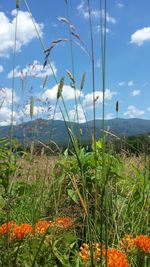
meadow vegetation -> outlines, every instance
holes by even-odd
[[[90,151],[81,145],[80,140],[81,131],[79,125],[79,138],[76,137],[73,131],[66,104],[62,94],[65,78],[61,77],[59,82],[55,81],[58,86],[56,108],[60,100],[64,109],[62,113],[67,129],[72,147],[71,151],[67,149],[56,156],[35,155],[31,146],[31,153],[23,150],[21,152],[16,149],[13,132],[13,107],[12,111],[12,126],[10,139],[5,138],[0,141],[0,266],[19,267],[37,267],[41,266],[88,267],[104,266],[113,267],[149,267],[150,240],[149,233],[150,222],[149,218],[150,202],[150,156],[144,153],[137,156],[126,153],[116,153],[111,149],[106,148],[106,134],[104,130],[105,116],[105,73],[106,17],[106,1],[103,1],[105,13],[102,19],[101,35],[103,110],[102,136],[101,140],[96,139],[95,95],[94,74],[94,56],[92,32],[91,9],[90,1],[87,1],[88,7],[91,42],[91,73],[93,84],[93,127],[92,142]],[[72,71],[67,71],[67,76],[75,92],[76,116],[78,121],[78,104],[80,104],[80,97],[76,91],[76,82],[72,64]],[[52,41],[51,47],[45,50],[45,67],[50,61],[50,52],[59,43],[66,41],[66,39]],[[72,38],[76,37],[80,43],[80,36],[74,34],[75,29],[71,27],[69,16],[62,21],[68,26],[70,32],[69,37],[73,33],[70,42],[72,53]],[[30,113],[31,121],[34,117],[34,100],[32,95],[30,99]],[[86,76],[84,72],[79,88],[82,92]],[[19,9],[20,1],[16,1],[16,8]],[[118,100],[116,106],[116,114],[119,110]],[[29,13],[30,11],[26,1],[24,1]],[[52,118],[55,119],[56,107]],[[68,10],[68,1],[64,1]],[[47,80],[47,76],[44,81],[44,87]],[[12,96],[15,89],[12,88]]]

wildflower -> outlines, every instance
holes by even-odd
[[[78,255],[79,255],[84,262],[88,261],[90,258],[90,249],[88,244],[85,243],[84,242],[80,248],[80,251]]]
[[[78,255],[80,256],[83,261],[88,261],[90,258],[90,246],[87,244],[85,243],[84,242],[80,248],[80,251]],[[94,257],[97,262],[100,260],[101,251],[100,248],[100,244],[98,243],[94,243],[92,244],[93,246],[93,251]],[[104,245],[103,248],[101,249],[104,249]]]
[[[17,238],[15,239],[21,240],[25,238],[28,234],[32,234],[33,233],[33,229],[31,225],[27,224],[22,224],[19,226],[14,227],[13,232],[13,236]]]
[[[57,227],[64,228],[66,229],[72,227],[74,222],[72,218],[68,217],[58,217],[54,222],[54,224],[53,225]]]
[[[127,236],[124,236],[122,240],[121,239],[120,244],[121,248],[125,249],[128,250],[126,249],[130,250],[134,248],[135,246],[135,238],[132,237],[134,236],[129,235],[125,235]]]
[[[148,236],[142,235],[140,235],[135,238],[135,243],[138,248],[147,253],[150,253],[150,238]]]
[[[10,223],[5,223],[0,226],[0,235],[3,235],[11,231],[15,225],[15,222],[13,221],[8,222]]]
[[[129,265],[127,259],[126,254],[115,248],[111,248],[107,250],[107,261],[108,267],[129,267]]]
[[[37,232],[39,234],[44,234],[47,230],[51,223],[52,222],[49,222],[45,220],[40,220],[36,223],[35,228],[35,232]]]

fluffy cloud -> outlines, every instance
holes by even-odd
[[[84,123],[86,121],[85,114],[81,105],[77,105],[77,109],[74,105],[74,108],[73,109],[69,111],[69,117],[71,121],[76,121],[77,123],[77,119],[80,123]],[[77,115],[78,112],[78,117]]]
[[[101,64],[101,60],[99,58],[96,63],[96,68],[100,68]]]
[[[123,115],[129,117],[129,118],[133,118],[143,115],[145,112],[143,110],[139,110],[137,107],[130,105],[132,106],[128,106],[126,113],[125,111]]]
[[[133,86],[134,82],[133,84],[133,80],[129,80],[131,81],[128,81],[128,86]]]
[[[9,107],[3,106],[0,108],[0,126],[6,126],[11,124],[11,109]],[[16,120],[17,114],[14,110],[13,115],[14,119],[13,117],[13,123],[16,124]]]
[[[0,73],[4,71],[4,69],[2,65],[0,65]]]
[[[124,6],[124,4],[120,2],[115,5],[119,8],[123,8]]]
[[[8,88],[0,88],[0,107],[10,107],[12,103],[12,90]],[[18,96],[14,93],[14,104],[17,104],[19,100]]]
[[[124,83],[126,82],[122,81],[118,83],[118,86],[124,86],[126,84]]]
[[[93,106],[93,93],[89,93],[87,94],[86,94],[84,99],[83,102],[83,106],[87,109],[91,109]],[[95,91],[95,95],[96,105],[101,104],[103,101],[103,92],[101,91]],[[105,94],[105,100],[111,100],[113,96],[117,94],[117,92],[114,92],[109,89],[106,89]]]
[[[51,69],[50,65],[46,65],[45,69],[44,67],[43,69],[43,65],[41,64],[36,60],[32,63],[34,64],[28,64],[25,68],[21,69],[18,67],[15,68],[14,72],[14,76],[17,77],[23,78],[24,77],[30,76],[39,78],[43,78],[47,75],[49,76],[53,74],[52,70]],[[55,63],[51,63],[51,65],[55,74],[57,73],[57,70],[54,64]],[[13,70],[11,70],[8,74],[8,78],[12,78],[13,72]]]
[[[96,28],[96,32],[98,32],[98,34],[101,30],[101,27],[102,26],[98,25],[94,28]],[[106,33],[109,33],[109,28],[106,28]],[[103,30],[103,32],[105,32],[105,28],[102,28]]]
[[[139,90],[133,90],[131,94],[132,96],[136,96],[140,95],[141,91]]]
[[[71,100],[75,98],[75,94],[74,90],[71,86],[67,85],[64,85],[62,92],[63,98],[66,100]],[[57,96],[58,86],[56,85],[50,89],[46,90],[44,94],[43,99],[45,99],[52,100],[52,101],[56,100]],[[76,95],[78,96],[80,96],[78,95],[83,96],[83,92],[82,94],[77,88],[76,91]]]
[[[16,10],[12,10],[11,14],[13,18],[12,19],[8,18],[4,12],[0,12],[0,26],[1,24],[0,31],[0,57],[8,57],[11,50],[12,51],[14,47],[14,32],[16,20],[15,15],[16,17]],[[19,11],[18,14],[17,38],[16,46],[18,52],[21,50],[22,46],[27,44],[37,37],[37,35],[32,21],[28,12]],[[43,24],[39,24],[35,21],[34,17],[33,19],[38,30],[41,37],[42,35]]]
[[[88,19],[89,15],[88,9],[86,5],[85,6],[85,1],[81,1],[81,3],[77,6],[77,10],[80,15],[81,15],[86,19]],[[96,19],[100,17],[101,14],[104,18],[105,14],[104,10],[103,9],[101,13],[99,10],[93,9],[91,12],[92,17]],[[108,14],[107,12],[106,14],[106,18],[107,22],[109,22],[113,24],[117,23],[116,22],[116,19]]]
[[[107,115],[106,113],[105,119],[107,120],[114,119],[115,118],[113,114],[112,113],[108,113]]]
[[[141,46],[145,41],[150,41],[150,27],[146,27],[141,29],[136,31],[136,32],[131,35],[131,38],[130,42],[139,45],[137,46]]]
[[[0,126],[2,126],[9,125],[11,122],[11,118],[12,110],[11,112],[12,96],[12,90],[8,88],[0,88]],[[19,99],[15,93],[14,94],[14,105],[18,103],[19,101]],[[14,118],[13,119],[15,124],[16,122],[17,113],[14,110],[13,114]]]

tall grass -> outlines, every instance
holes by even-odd
[[[126,256],[132,267],[147,267],[148,261],[147,252],[137,245],[133,245],[131,249],[123,243],[127,234],[132,236],[130,241],[135,242],[137,235],[148,235],[149,212],[149,204],[148,200],[149,194],[150,161],[145,158],[145,165],[143,169],[138,168],[138,164],[128,162],[128,166],[124,168],[124,163],[129,158],[124,158],[119,155],[114,155],[114,151],[106,151],[106,134],[117,137],[105,130],[105,97],[106,75],[106,32],[107,0],[100,1],[100,49],[102,66],[101,70],[102,82],[101,86],[103,94],[102,115],[102,123],[101,128],[102,136],[101,140],[96,140],[96,111],[95,82],[95,64],[92,16],[92,0],[87,0],[90,43],[91,49],[90,56],[93,102],[93,117],[92,150],[89,152],[80,145],[80,127],[78,123],[78,136],[75,135],[69,114],[67,105],[63,96],[63,89],[65,82],[65,76],[61,77],[59,83],[51,63],[51,51],[58,44],[69,40],[70,48],[71,71],[66,71],[75,93],[75,115],[79,124],[78,106],[81,100],[76,91],[75,66],[73,48],[73,35],[71,29],[71,21],[69,9],[69,2],[65,1],[68,19],[62,18],[67,22],[69,38],[62,38],[53,41],[50,47],[46,49],[32,16],[27,0],[23,1],[29,13],[43,51],[44,66],[49,65],[52,71],[54,80],[58,87],[57,97],[52,119],[53,123],[58,106],[66,126],[69,138],[73,148],[70,156],[68,148],[54,163],[47,157],[40,157],[23,153],[25,159],[20,158],[20,154],[14,162],[13,145],[14,82],[16,57],[17,25],[17,19],[20,2],[16,1],[17,12],[16,17],[14,49],[13,64],[12,93],[11,139],[10,151],[6,145],[0,146],[1,168],[3,173],[1,182],[2,198],[0,204],[5,212],[0,215],[1,222],[6,218],[7,226],[6,237],[1,226],[0,231],[2,237],[0,244],[2,251],[0,257],[0,265],[5,266],[45,266],[93,266],[110,266],[109,260],[111,248],[119,248],[126,262]],[[16,225],[8,232],[9,220],[13,220],[20,226],[25,222],[30,230],[27,235],[19,239],[15,233]],[[30,118],[34,120],[34,99],[31,95],[30,102]],[[48,225],[40,234],[37,229],[37,224],[42,221]],[[84,73],[79,90],[83,90],[85,79]],[[116,114],[118,114],[119,105],[117,100],[116,107]],[[47,76],[42,83],[44,88],[47,81]],[[65,225],[63,221],[71,223]],[[52,129],[49,137],[52,138]],[[81,39],[76,34],[75,38]],[[9,154],[9,161],[6,160]],[[96,254],[96,250],[101,254]]]

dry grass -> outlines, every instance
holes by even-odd
[[[38,178],[44,177],[43,178],[44,180],[48,180],[50,179],[52,175],[53,169],[55,165],[61,158],[60,156],[33,156],[28,159],[22,158],[19,159],[17,163],[17,168],[16,177],[19,179],[24,180],[30,182],[34,181]]]

